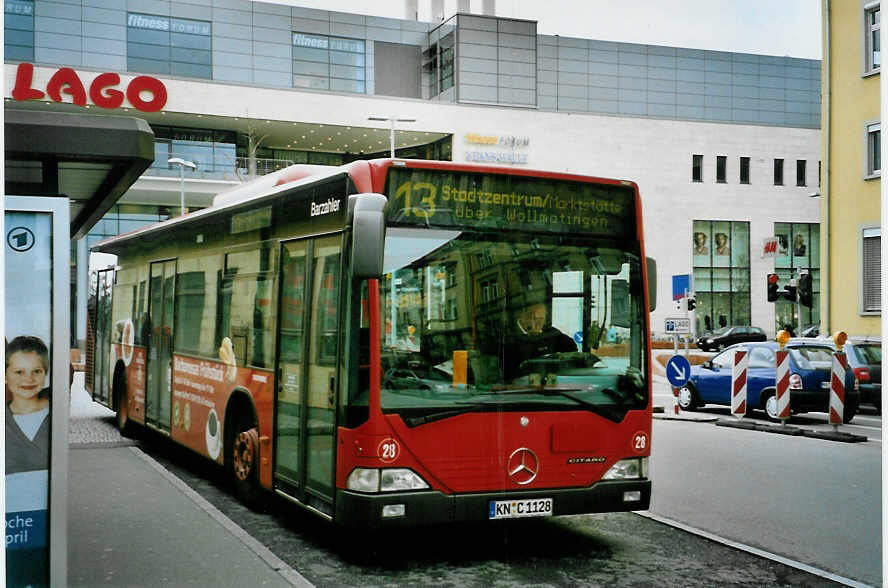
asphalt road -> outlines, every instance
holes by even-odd
[[[833,581],[692,534],[633,513],[624,513],[532,520],[506,521],[501,524],[436,527],[396,533],[372,534],[342,531],[270,494],[268,509],[257,513],[241,505],[229,492],[227,479],[218,467],[154,435],[144,435],[137,445],[198,493],[249,534],[316,586],[516,586],[834,586]],[[72,404],[72,435],[81,446],[118,440],[109,411],[78,396]],[[688,437],[675,422],[655,424],[655,438]],[[655,493],[676,475],[655,473]],[[712,494],[712,485],[707,483],[696,488],[700,494]],[[686,427],[715,427],[694,422]],[[707,480],[718,476],[718,469],[703,478]]]
[[[846,443],[719,427],[711,423],[655,420],[652,438],[651,474],[654,484],[651,512],[730,539],[873,585],[881,584],[881,443]]]
[[[217,468],[157,439],[139,444],[148,453],[313,584],[320,587],[433,586],[523,587],[533,586],[835,586],[828,580],[706,539],[632,513],[578,516],[546,520],[509,521],[505,524],[434,527],[394,533],[366,534],[336,529],[308,513],[272,497],[267,512],[254,512],[239,504],[228,491],[225,478]]]

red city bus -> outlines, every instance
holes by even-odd
[[[212,207],[99,242],[92,250],[117,255],[117,265],[96,275],[92,372],[87,377],[94,398],[116,411],[121,430],[146,426],[229,469],[237,494],[247,502],[261,501],[270,490],[338,524],[363,528],[648,509],[652,487],[648,474],[652,415],[648,311],[654,299],[655,263],[645,259],[640,196],[634,182],[448,162],[380,159],[321,170],[314,166],[292,166],[280,174],[273,188],[267,178],[218,197]]]

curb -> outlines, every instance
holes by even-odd
[[[715,416],[690,416],[683,413],[676,415],[669,413],[665,413],[663,414],[655,414],[653,418],[659,420],[694,422],[715,422],[719,417]]]
[[[867,442],[867,437],[844,432],[834,431],[819,431],[807,429],[803,429],[793,426],[760,424],[741,420],[736,421],[721,419],[715,424],[718,426],[794,436],[798,436],[850,443]]]
[[[804,430],[802,434],[806,437],[850,443],[866,442],[869,439],[867,437],[844,432],[834,431],[826,431],[826,432],[810,430]]]

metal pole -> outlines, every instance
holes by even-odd
[[[796,292],[797,320],[797,336],[801,336],[802,332],[802,307],[800,297],[801,268],[798,268],[798,277],[796,281]]]
[[[186,213],[184,195],[184,165],[179,164],[180,170],[180,214],[183,215]]]
[[[687,305],[689,298],[689,290],[685,288],[684,292],[685,296],[685,317],[690,325],[690,312]],[[688,357],[689,353],[689,335],[684,333],[685,353],[685,357]]]
[[[390,157],[395,159],[395,117],[390,117]]]

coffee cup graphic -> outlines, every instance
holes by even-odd
[[[221,449],[221,426],[219,422],[218,416],[214,408],[210,408],[205,429],[205,438],[208,455],[214,460],[218,459]]]

